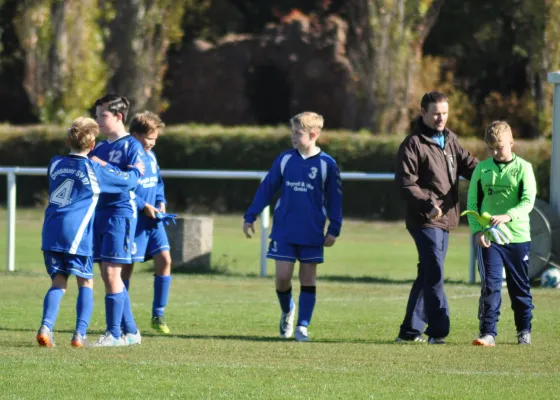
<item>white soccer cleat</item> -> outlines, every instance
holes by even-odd
[[[295,304],[294,307],[287,313],[282,312],[280,321],[279,325],[280,337],[285,338],[289,338],[292,336],[294,328],[295,308]]]
[[[303,326],[298,326],[296,327],[295,336],[295,340],[299,342],[309,342],[310,340],[309,336],[308,335],[308,331],[307,327]]]
[[[125,341],[127,346],[129,345],[133,345],[140,344],[141,342],[141,337],[140,332],[138,329],[137,332],[134,334],[130,333],[126,333],[123,337]]]
[[[108,330],[106,333],[99,338],[96,342],[92,344],[92,347],[112,347],[125,346],[128,344],[127,343],[122,335],[119,339],[113,337],[111,333]]]

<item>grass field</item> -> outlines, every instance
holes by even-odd
[[[451,309],[452,331],[446,346],[400,345],[392,343],[402,319],[410,285],[415,273],[416,254],[411,240],[401,224],[346,221],[341,238],[334,248],[326,250],[326,263],[320,267],[317,305],[310,330],[311,344],[277,339],[279,310],[273,289],[272,264],[267,278],[258,278],[259,239],[247,240],[240,234],[241,217],[215,216],[213,261],[216,274],[175,274],[166,316],[173,333],[171,337],[155,336],[149,327],[153,279],[146,265],[136,272],[131,284],[131,295],[135,316],[143,334],[142,345],[123,348],[73,349],[69,344],[74,325],[76,288],[71,286],[63,301],[55,329],[56,349],[39,348],[33,339],[41,317],[42,298],[49,285],[39,249],[42,212],[38,210],[18,210],[17,233],[16,274],[0,273],[0,399],[55,398],[150,398],[239,399],[243,398],[346,399],[412,398],[417,399],[557,399],[556,385],[560,380],[560,291],[534,288],[535,313],[532,346],[515,346],[515,328],[507,294],[504,298],[496,349],[475,348],[469,344],[478,331],[477,310],[478,286],[464,284],[468,276],[468,232],[464,227],[453,233],[446,268],[446,289]],[[96,275],[95,306],[89,337],[96,337],[105,327],[101,279]],[[0,267],[5,265],[6,213],[0,210]],[[296,297],[300,286],[294,282]]]

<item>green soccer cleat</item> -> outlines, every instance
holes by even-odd
[[[170,334],[170,330],[167,325],[165,321],[163,316],[156,316],[152,318],[152,329],[153,329],[159,333],[164,334]]]

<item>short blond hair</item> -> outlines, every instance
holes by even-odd
[[[137,113],[130,122],[129,131],[133,133],[141,135],[145,135],[153,132],[162,130],[166,126],[158,115],[152,112],[148,111],[143,111],[145,112]]]
[[[94,119],[85,117],[78,117],[73,121],[71,126],[67,131],[67,137],[71,150],[84,151],[89,150],[91,146],[95,141],[99,133],[99,127]]]
[[[303,112],[296,115],[290,119],[290,121],[292,128],[296,127],[300,127],[304,130],[309,133],[313,132],[320,133],[324,125],[324,120],[323,116],[317,113],[313,112]]]
[[[513,134],[511,128],[508,123],[504,121],[499,120],[491,123],[487,127],[485,132],[484,141],[488,144],[494,144],[500,142],[513,140]]]

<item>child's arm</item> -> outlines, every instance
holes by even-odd
[[[522,164],[524,164],[519,185],[522,189],[519,203],[514,207],[508,210],[505,214],[511,218],[511,221],[515,221],[521,217],[528,215],[533,209],[537,190],[536,185],[536,181],[532,166],[529,162]]]
[[[468,191],[467,204],[467,209],[475,212],[480,214],[481,210],[480,209],[482,201],[484,194],[482,190],[480,179],[480,168],[477,166],[474,171],[471,178],[469,187]],[[470,228],[471,228],[471,233],[475,234],[483,231],[483,227],[480,224],[475,215],[467,215]]]
[[[257,217],[267,205],[269,205],[275,193],[280,189],[283,182],[283,179],[279,163],[280,156],[275,161],[268,174],[258,188],[252,203],[244,216],[244,223],[243,230],[246,236],[250,238],[249,230],[255,231],[254,230],[253,224]]]
[[[90,182],[96,181],[99,187],[100,193],[121,193],[135,188],[141,175],[141,171],[137,168],[133,166],[129,166],[129,170],[125,172],[114,166],[111,165],[103,166],[92,162],[91,166],[87,166]]]
[[[161,212],[165,213],[166,211],[166,204],[167,204],[165,196],[164,188],[164,184],[161,175],[160,171],[159,166],[157,166],[158,182],[157,181],[156,196],[156,206]]]
[[[329,225],[327,231],[327,236],[328,240],[326,242],[327,247],[330,245],[334,244],[334,240],[328,238],[328,234],[335,238],[339,236],[340,234],[342,222],[342,183],[340,175],[340,170],[336,164],[332,163],[329,166],[325,188],[327,202],[326,207],[329,220]]]

